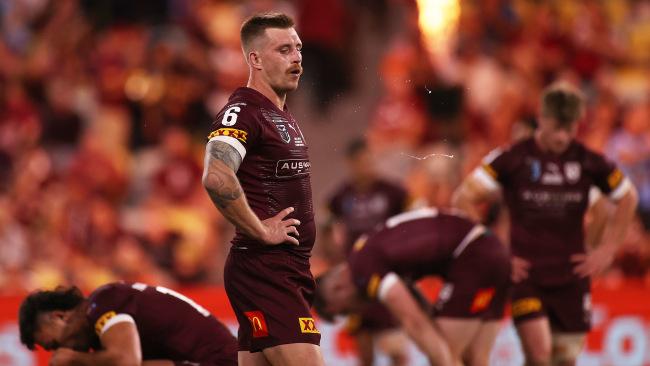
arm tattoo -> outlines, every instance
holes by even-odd
[[[221,160],[236,173],[242,161],[242,158],[238,151],[235,148],[228,144],[220,141],[213,141],[209,143],[208,148],[209,153],[212,159]]]
[[[225,143],[217,141],[212,141],[207,147],[204,176],[204,185],[211,199],[219,208],[224,209],[228,207],[231,202],[237,200],[243,193],[238,180],[234,174],[240,166],[242,159],[237,150]]]

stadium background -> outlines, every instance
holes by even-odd
[[[116,279],[161,284],[188,292],[232,325],[233,319],[220,287],[223,264],[232,230],[207,198],[200,181],[205,140],[213,116],[234,88],[246,82],[247,72],[239,46],[238,30],[242,20],[252,12],[272,9],[289,13],[298,21],[298,31],[304,43],[304,74],[299,90],[290,96],[289,105],[309,142],[317,220],[326,218],[325,203],[329,193],[347,175],[343,155],[345,144],[356,136],[366,135],[382,174],[405,185],[416,200],[447,207],[452,189],[486,152],[511,140],[534,116],[540,90],[552,80],[564,79],[584,89],[588,107],[578,138],[618,163],[640,191],[640,209],[611,270],[598,279],[594,294],[594,330],[579,365],[650,365],[650,191],[650,1],[406,0],[230,1],[206,0],[97,1],[87,0],[0,0],[0,285],[0,365],[25,366],[39,363],[17,343],[15,316],[20,296],[33,289],[73,283],[86,290]],[[349,340],[337,329],[323,325],[326,358],[334,364],[351,364]],[[494,352],[494,365],[517,365],[521,358],[511,328],[506,327]],[[312,263],[316,273],[328,266],[327,235],[319,234]],[[417,160],[434,152],[454,156]],[[347,355],[347,361],[332,361]]]

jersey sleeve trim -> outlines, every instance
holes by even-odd
[[[215,136],[211,138],[210,138],[208,142],[217,141],[223,142],[226,143],[236,149],[240,155],[243,160],[246,154],[246,150],[242,143],[237,139],[233,137],[229,136],[225,136],[221,135],[222,136]]]
[[[473,242],[487,231],[484,225],[475,225],[466,235],[461,242],[456,248],[453,253],[453,257],[455,258],[459,257],[469,244]]]
[[[500,189],[500,185],[496,178],[496,173],[492,167],[486,164],[476,168],[472,174],[475,180],[480,184],[486,189],[490,191],[497,191]]]
[[[112,327],[117,324],[125,322],[130,323],[135,325],[135,321],[134,320],[131,316],[127,314],[121,313],[122,314],[117,314],[112,317],[105,322],[103,326],[100,330],[98,334],[100,336],[102,335]]]
[[[621,199],[632,187],[631,183],[627,177],[625,177],[618,185],[609,195],[610,199],[617,201]]]
[[[384,301],[385,297],[387,296],[388,292],[399,280],[399,276],[393,272],[390,272],[383,277],[379,284],[377,293],[377,297],[380,301]]]

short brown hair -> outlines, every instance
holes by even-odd
[[[551,85],[544,90],[541,100],[541,115],[544,117],[555,119],[560,126],[568,126],[579,120],[582,116],[584,111],[584,104],[581,92],[576,88],[565,82],[558,82]]]
[[[285,29],[293,27],[295,23],[294,23],[293,19],[285,14],[277,12],[267,12],[253,15],[244,21],[241,28],[240,33],[241,42],[244,49],[247,49],[253,39],[262,35],[267,28],[276,28]]]

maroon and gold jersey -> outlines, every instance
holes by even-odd
[[[133,323],[137,328],[140,340],[143,360],[164,359],[180,362],[184,361],[196,363],[220,361],[224,364],[236,364],[237,342],[229,330],[205,309],[190,299],[172,290],[162,287],[154,287],[139,283],[130,284],[124,283],[111,283],[98,288],[89,297],[87,319],[99,338],[109,329],[116,324],[123,322]]]
[[[251,88],[242,87],[237,89],[231,96],[228,102],[218,115],[213,125],[213,130],[208,137],[209,141],[219,140],[233,146],[243,158],[237,175],[251,208],[261,220],[271,217],[288,207],[294,207],[295,211],[288,217],[300,220],[299,233],[300,246],[286,245],[290,248],[308,257],[315,240],[315,230],[310,177],[311,164],[309,160],[307,143],[298,124],[286,108],[281,110],[262,94]],[[238,231],[232,244],[241,248],[260,246],[259,242]]]
[[[370,231],[390,217],[401,213],[408,204],[408,194],[402,187],[383,180],[377,180],[367,190],[359,191],[350,183],[343,184],[334,194],[329,202],[329,210],[335,218],[343,223],[346,233],[346,252],[350,251],[355,240],[361,235]]]
[[[592,186],[597,187],[605,194],[616,200],[622,197],[630,187],[630,183],[616,166],[601,155],[589,150],[575,140],[563,154],[557,155],[542,151],[532,137],[505,150],[497,149],[485,158],[482,165],[473,172],[474,178],[489,190],[498,190],[501,186],[506,204],[510,211],[511,223],[511,250],[513,255],[521,257],[531,262],[530,279],[536,283],[549,285],[565,283],[576,279],[570,259],[571,255],[585,252],[583,229],[583,218],[589,202],[589,191]]]
[[[382,227],[367,236],[360,237],[354,245],[348,260],[355,284],[361,293],[372,299],[382,298],[382,288],[389,287],[390,278],[389,274],[394,274],[408,282],[416,280],[428,275],[437,275],[445,277],[452,263],[466,248],[469,244],[485,232],[485,228],[462,217],[443,213],[434,208],[422,208],[389,218]]]

